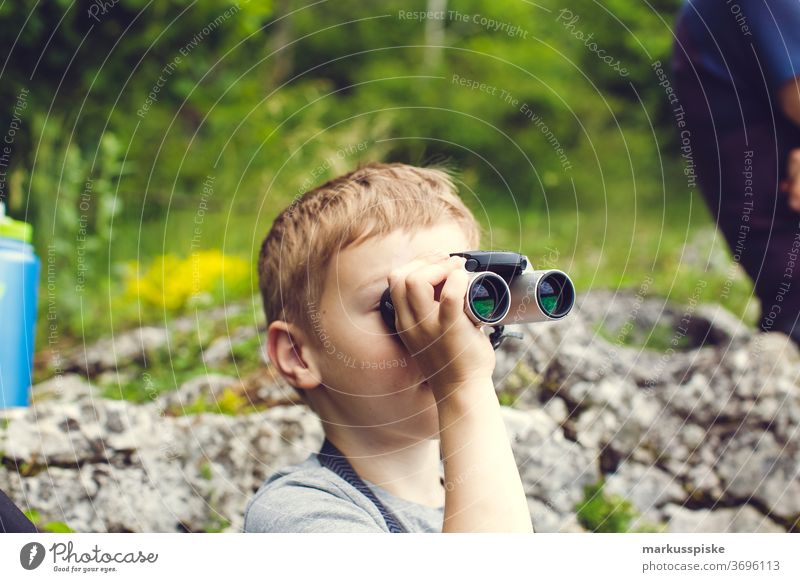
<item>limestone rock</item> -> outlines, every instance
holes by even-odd
[[[784,529],[749,505],[733,508],[722,508],[711,511],[705,509],[691,510],[675,505],[669,505],[664,509],[668,520],[668,532],[694,533],[785,533]]]
[[[667,527],[671,531],[796,531],[800,526],[800,351],[783,333],[755,333],[722,307],[711,305],[681,306],[651,295],[645,280],[637,291],[594,291],[579,295],[574,312],[563,321],[512,326],[523,340],[507,340],[496,353],[495,386],[514,406],[500,408],[537,532],[583,531],[574,508],[584,499],[584,487],[605,480],[604,494],[627,498],[640,513],[632,525]],[[173,345],[180,334],[201,338],[206,366],[228,362],[235,346],[263,330],[263,320],[243,328],[227,325],[234,315],[240,324],[246,305],[229,305],[171,321],[167,328],[145,327],[120,334],[64,355],[60,374],[32,388],[32,407],[0,411],[0,487],[24,509],[36,509],[45,521],[62,521],[78,531],[241,531],[245,504],[268,476],[282,466],[301,461],[320,447],[322,424],[268,364],[239,378],[204,372],[143,404],[102,398],[108,387],[144,378],[143,359]],[[211,404],[228,390],[265,410],[234,416],[210,413],[183,415],[200,398]]]

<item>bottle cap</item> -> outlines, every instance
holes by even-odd
[[[0,238],[6,238],[18,240],[26,243],[30,243],[32,238],[32,226],[25,222],[15,220],[5,215],[5,204],[0,201]]]

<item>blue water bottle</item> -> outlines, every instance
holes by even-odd
[[[25,407],[29,405],[32,369],[40,261],[30,243],[32,236],[32,226],[26,223],[14,220],[5,215],[5,205],[0,201],[0,408]]]

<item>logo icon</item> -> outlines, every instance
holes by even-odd
[[[30,542],[23,546],[20,552],[20,562],[23,568],[27,570],[33,570],[40,566],[45,556],[45,549],[43,545],[37,542]]]

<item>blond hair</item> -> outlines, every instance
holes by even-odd
[[[481,232],[479,224],[459,196],[450,175],[444,169],[416,167],[397,163],[370,163],[308,191],[279,214],[262,244],[259,257],[259,282],[267,323],[278,320],[294,323],[314,337],[310,312],[316,309],[321,299],[327,268],[334,254],[354,244],[398,230],[411,232],[447,221],[454,221],[462,226],[472,249],[479,244]]]

